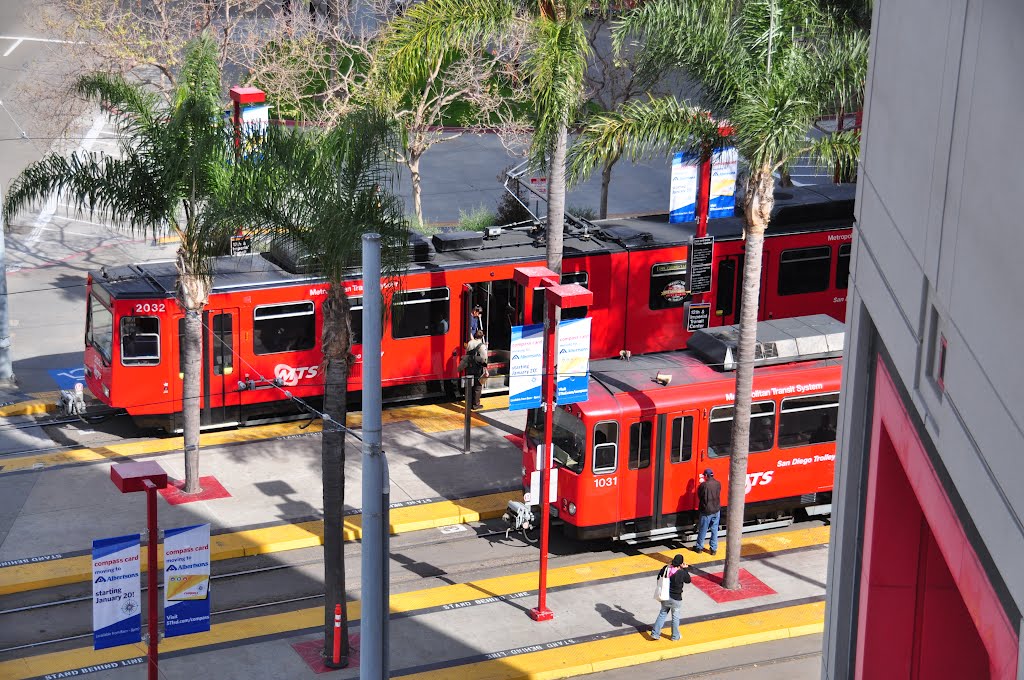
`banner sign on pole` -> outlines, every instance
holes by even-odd
[[[733,217],[735,213],[735,197],[738,166],[738,151],[733,147],[727,147],[716,150],[712,157],[711,172],[711,181],[709,203],[709,218]]]
[[[556,403],[562,405],[586,401],[588,397],[591,318],[585,317],[580,319],[566,320],[559,322],[557,330],[557,362],[556,385]]]
[[[210,524],[202,524],[165,530],[164,545],[164,599],[165,635],[169,637],[206,631],[210,630],[210,608],[209,591],[210,569]]]
[[[543,354],[544,334],[543,323],[524,326],[513,326],[511,338],[509,380],[509,410],[520,410],[532,408],[539,408],[542,402]]]
[[[699,174],[697,156],[677,151],[673,156],[671,171],[669,222],[674,223],[688,222],[696,220],[696,200]]]
[[[141,641],[140,556],[140,534],[125,536],[93,540],[92,553],[93,641],[95,651]]]

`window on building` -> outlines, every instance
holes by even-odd
[[[297,302],[256,307],[254,311],[254,326],[253,351],[257,355],[314,349],[316,342],[315,331],[316,331],[314,302]]]
[[[658,310],[682,307],[690,297],[686,291],[686,282],[687,264],[685,260],[671,262],[659,263],[652,265],[649,294],[649,309]]]
[[[628,467],[630,470],[647,468],[650,464],[651,454],[651,446],[652,424],[650,421],[642,421],[630,425],[630,446]]]
[[[789,295],[825,291],[829,286],[831,263],[831,246],[787,250],[782,252],[780,256],[778,291],[779,295]]]
[[[158,317],[142,316],[128,316],[120,318],[120,341],[121,361],[123,365],[155,365],[160,363],[160,346],[159,323]]]
[[[779,421],[779,448],[788,448],[835,441],[838,416],[838,393],[827,394],[783,399],[780,410]]]
[[[594,426],[593,458],[592,469],[595,474],[614,472],[617,468],[618,423],[614,421],[603,421]]]
[[[399,293],[394,296],[391,319],[392,337],[396,339],[402,339],[446,334],[450,327],[450,297],[448,288],[434,288]]]
[[[837,258],[836,271],[836,289],[848,289],[849,272],[852,248],[851,244],[844,244],[839,246]]]
[[[692,446],[693,416],[686,416],[673,419],[671,433],[670,463],[676,463],[685,462],[690,460],[692,456]]]
[[[533,307],[531,317],[534,324],[544,322],[544,314],[545,288],[534,288]],[[560,278],[560,284],[576,283],[587,289],[589,279],[587,271],[563,273]],[[566,320],[583,318],[587,316],[590,308],[581,307],[562,310],[561,319]]]
[[[766,451],[772,448],[774,443],[775,403],[770,401],[751,404],[751,415],[749,449],[751,453]],[[732,455],[732,441],[733,405],[712,408],[708,431],[708,457],[720,457]]]

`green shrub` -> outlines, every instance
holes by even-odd
[[[592,208],[579,206],[567,206],[566,212],[576,217],[592,221],[598,218],[598,212]]]
[[[481,205],[468,213],[460,209],[459,229],[470,231],[482,231],[488,227],[494,225],[496,217],[494,213]]]

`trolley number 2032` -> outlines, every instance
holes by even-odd
[[[166,311],[166,303],[136,303],[134,311],[137,312],[151,312],[153,313]]]
[[[595,487],[606,487],[617,486],[617,477],[598,477],[594,479],[594,483]]]

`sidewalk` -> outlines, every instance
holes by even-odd
[[[721,571],[722,558],[685,552],[696,582],[686,589],[683,641],[651,641],[645,632],[658,612],[652,597],[653,575],[674,551],[649,554],[596,553],[588,563],[551,568],[548,603],[556,619],[536,624],[525,612],[536,603],[535,547],[521,567],[486,570],[467,581],[391,594],[391,668],[393,677],[440,678],[539,678],[570,677],[773,640],[786,640],[822,631],[828,528],[746,536],[744,569],[765,588],[744,591],[752,598],[723,603],[713,575]],[[523,413],[503,411],[503,397],[491,397],[476,418],[470,455],[461,453],[462,432],[431,408],[460,412],[457,406],[408,407],[384,426],[383,438],[391,469],[391,500],[404,506],[391,512],[394,532],[498,516],[520,483],[520,452],[508,438],[522,428]],[[0,563],[29,561],[0,568],[0,594],[15,575],[32,587],[47,586],[54,570],[79,573],[64,584],[88,579],[88,551],[91,539],[137,532],[142,528],[142,498],[118,493],[109,480],[109,463],[92,460],[0,473]],[[287,438],[203,447],[201,474],[215,478],[231,496],[178,505],[159,502],[161,528],[210,521],[215,546],[223,543],[223,558],[289,548],[281,533],[294,532],[303,548],[322,541],[315,527],[321,507],[319,437],[298,431]],[[160,645],[162,678],[310,678],[317,675],[299,651],[320,648],[323,607],[311,606],[294,612],[215,623],[210,633],[167,639]],[[0,662],[0,678],[33,678],[96,667],[88,674],[103,678],[141,677],[142,668],[124,673],[116,669],[141,664],[145,647],[127,646],[94,653],[89,647]],[[348,441],[345,503],[357,514],[361,487],[358,442]],[[178,450],[139,454],[135,459],[156,459],[175,479],[181,479],[183,460]],[[231,552],[230,542],[243,527],[252,552]],[[358,644],[359,602],[349,602],[353,641]],[[358,661],[328,677],[356,678]],[[351,538],[357,537],[358,514],[347,523]],[[251,436],[239,429],[239,442]]]

